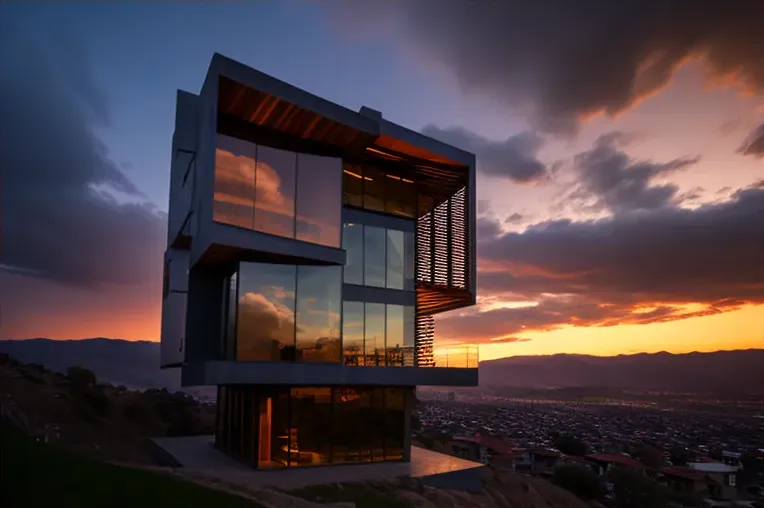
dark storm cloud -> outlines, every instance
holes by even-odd
[[[621,133],[615,132],[599,137],[593,148],[575,156],[573,165],[578,177],[578,184],[568,198],[583,204],[583,208],[588,208],[594,211],[606,210],[615,213],[636,210],[646,210],[670,206],[677,198],[678,186],[670,183],[656,184],[656,180],[695,164],[700,158],[681,158],[663,163],[659,163],[647,160],[635,160],[622,150],[623,146],[629,142],[631,138]]]
[[[538,135],[532,132],[524,132],[510,137],[503,141],[493,141],[458,127],[443,129],[430,124],[422,130],[423,134],[460,148],[475,154],[477,161],[477,169],[485,175],[507,178],[516,182],[523,183],[542,180],[548,176],[547,167],[536,157],[543,144],[543,139]]]
[[[582,117],[603,111],[612,115],[625,110],[642,98],[664,88],[679,65],[690,57],[701,57],[712,77],[733,77],[739,85],[753,91],[764,92],[764,2],[752,0],[720,0],[698,1],[676,0],[541,0],[533,2],[510,0],[477,3],[469,0],[424,0],[412,2],[385,2],[386,16],[377,11],[373,18],[367,16],[369,7],[362,2],[343,2],[344,15],[353,15],[356,23],[379,23],[380,18],[389,21],[399,37],[403,36],[425,55],[450,67],[465,90],[488,94],[508,105],[525,109],[541,128],[556,131],[572,131]]]
[[[764,122],[749,134],[738,151],[743,154],[760,158],[764,157]]]
[[[93,287],[104,284],[137,284],[159,278],[164,217],[150,204],[142,204],[142,194],[121,171],[97,136],[97,129],[108,123],[108,101],[96,85],[82,49],[69,39],[61,38],[44,43],[7,27],[0,27],[0,60],[4,64],[0,77],[0,125],[3,238],[2,263],[16,271],[70,285]],[[127,197],[128,203],[117,202],[106,190],[113,189]]]
[[[500,308],[468,315],[445,316],[438,321],[439,333],[447,338],[468,336],[480,341],[535,330],[551,330],[564,325],[581,326],[612,326],[620,324],[647,324],[729,312],[747,304],[764,304],[764,240],[764,188],[753,186],[738,192],[727,202],[702,206],[693,210],[671,207],[621,214],[597,221],[575,222],[569,220],[551,221],[531,226],[522,233],[506,233],[500,236],[486,237],[481,241],[478,284],[483,295],[492,295],[487,301],[496,303],[501,300],[538,302],[534,305],[511,308]]]

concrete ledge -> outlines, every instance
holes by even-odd
[[[360,367],[346,366],[340,363],[263,362],[209,361],[187,364],[182,367],[181,380],[183,386],[247,384],[322,386],[345,385],[408,386],[478,386],[478,368],[416,367]]]
[[[151,440],[161,459],[169,456],[183,468],[206,476],[249,487],[260,488],[269,487],[292,489],[313,485],[383,480],[407,477],[420,479],[427,484],[452,489],[471,490],[482,487],[481,472],[483,464],[466,460],[417,447],[411,447],[411,462],[398,461],[332,465],[272,470],[254,470],[236,461],[214,447],[212,435],[171,438],[156,438]]]

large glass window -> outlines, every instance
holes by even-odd
[[[369,366],[385,366],[385,304],[373,303],[365,303],[364,355],[364,365]]]
[[[343,337],[342,341],[344,364],[350,366],[415,366],[415,311],[413,306],[345,301],[343,305]]]
[[[342,246],[346,250],[347,256],[343,279],[345,283],[403,290],[413,290],[415,286],[414,259],[414,233],[395,230],[390,230],[359,224],[345,223],[343,227],[343,239]]]
[[[417,195],[416,186],[413,181],[397,174],[393,174],[384,169],[370,165],[363,165],[358,164],[345,166],[343,172],[343,202],[345,206],[351,206],[408,218],[417,218]]]
[[[238,278],[238,311],[236,359],[240,361],[292,361],[294,357],[296,266],[292,265],[249,263],[241,263]]]
[[[369,166],[363,168],[364,198],[364,208],[368,210],[381,212],[385,212],[385,192],[386,180],[384,172]]]
[[[386,265],[385,261],[386,253],[386,233],[385,229],[368,226],[364,226],[364,284],[368,286],[385,287],[386,281]]]
[[[214,221],[280,236],[333,247],[339,247],[342,199],[342,159],[295,153],[255,144],[225,135],[217,135],[213,215]]]
[[[217,135],[216,141],[213,220],[219,222],[241,227],[252,228],[254,217],[254,196],[256,153],[256,145],[242,140],[222,135]]]
[[[298,161],[296,239],[333,247],[340,247],[341,201],[341,193],[342,185],[341,174],[342,159],[304,154],[299,154]]]
[[[404,244],[404,232],[396,230],[386,230],[386,287],[392,289],[404,289],[404,265],[405,261]]]
[[[363,207],[363,181],[362,170],[360,166],[348,166],[343,169],[343,204],[347,206]]]
[[[255,202],[255,229],[259,231],[285,237],[294,237],[295,225],[295,202],[296,164],[297,158],[295,153],[263,146],[258,146],[256,175],[255,180],[256,191]]]
[[[364,303],[347,301],[343,303],[343,314],[342,318],[343,328],[342,344],[343,350],[344,364],[348,366],[356,366],[364,364]]]
[[[297,274],[296,337],[296,361],[340,362],[341,356],[340,321],[341,304],[341,266],[299,266]]]
[[[291,389],[290,412],[290,439],[289,448],[290,452],[289,465],[293,467],[319,465],[331,462],[332,410],[332,389],[328,387],[302,387]]]
[[[405,400],[407,389],[402,387],[363,387],[353,386],[331,387],[265,387],[221,386],[218,391],[218,409],[219,419],[216,434],[216,445],[260,469],[309,466],[331,463],[352,463],[402,459],[405,434]]]
[[[360,224],[347,223],[343,225],[343,247],[346,251],[346,264],[344,268],[344,282],[346,283],[362,285],[364,278],[363,250],[364,232],[364,226]]]

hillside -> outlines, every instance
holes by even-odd
[[[482,387],[554,388],[565,387],[605,387],[622,390],[709,393],[764,394],[764,349],[724,351],[709,353],[671,354],[667,353],[624,355],[612,357],[600,357],[581,355],[521,356],[480,362],[480,383]]]
[[[735,393],[764,394],[764,349],[704,353],[674,354],[665,353],[624,355],[612,357],[601,357],[581,355],[520,356],[480,362],[480,387],[545,388],[607,387],[614,390]],[[79,365],[91,370],[103,381],[132,388],[164,388],[175,390],[180,388],[179,369],[159,370],[159,343],[145,341],[133,342],[114,339],[97,338],[67,341],[43,339],[0,341],[0,353],[6,353],[22,362],[40,364],[54,371],[63,372],[70,366]],[[188,391],[195,394],[213,395],[211,388],[199,388]]]

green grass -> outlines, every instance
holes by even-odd
[[[164,508],[178,506],[186,508],[202,507],[227,508],[254,508],[262,506],[238,496],[212,490],[165,475],[152,472],[115,466],[59,449],[53,446],[40,443],[1,423],[0,425],[0,505],[16,508],[76,507],[81,508]]]
[[[385,493],[368,486],[362,485],[346,484],[341,487],[334,485],[321,485],[306,487],[299,489],[284,491],[288,494],[312,501],[324,503],[328,503],[348,501],[354,502],[357,508],[410,508],[409,505],[392,494]]]

